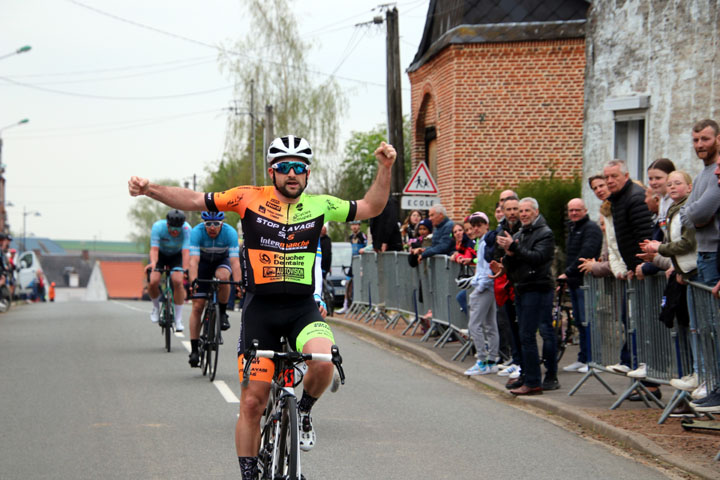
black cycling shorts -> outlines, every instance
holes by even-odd
[[[244,354],[246,348],[256,338],[259,342],[259,349],[280,351],[282,347],[280,337],[288,338],[291,346],[298,351],[302,351],[302,345],[297,345],[298,337],[304,329],[302,343],[311,338],[322,337],[332,339],[332,334],[329,327],[321,315],[312,295],[256,295],[248,293],[245,298],[243,309],[241,330],[238,345],[238,355]]]
[[[158,260],[155,268],[161,269],[167,265],[172,271],[183,271],[182,264],[182,251],[178,252],[178,253],[170,255],[166,255],[161,252],[158,252]]]
[[[205,280],[211,280],[215,277],[215,273],[218,268],[224,268],[231,272],[232,272],[229,257],[228,257],[216,262],[203,262],[201,259],[198,265],[198,279]],[[192,298],[196,298],[203,299],[207,298],[211,290],[211,284],[207,283],[198,283],[196,292],[193,294]]]

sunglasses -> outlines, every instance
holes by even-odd
[[[221,221],[205,221],[204,224],[207,227],[219,227],[221,226],[223,222]]]
[[[288,161],[284,162],[279,162],[274,164],[270,167],[282,174],[288,174],[292,168],[294,170],[295,174],[299,175],[307,173],[309,169],[308,165],[302,162],[292,161]]]

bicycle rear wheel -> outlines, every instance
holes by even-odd
[[[279,434],[276,443],[275,451],[273,457],[273,469],[271,478],[286,478],[290,480],[300,480],[299,455],[298,423],[297,400],[294,396],[287,396],[284,400],[280,422]]]
[[[164,328],[165,332],[165,347],[167,352],[171,352],[171,341],[172,329],[174,313],[173,304],[168,297],[167,302],[165,309],[165,318],[164,322],[165,324]]]
[[[206,360],[206,351],[208,347],[208,313],[207,309],[203,312],[202,323],[202,327],[199,339],[198,346],[198,351],[201,363],[200,366],[203,376],[207,375],[208,364]]]

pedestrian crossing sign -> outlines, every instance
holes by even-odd
[[[420,162],[420,163],[411,176],[409,181],[403,189],[403,194],[422,194],[429,195],[427,194],[437,195],[438,191],[437,187],[431,175],[425,162]]]

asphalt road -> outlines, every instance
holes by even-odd
[[[233,440],[239,393],[235,349],[239,314],[231,315],[232,329],[221,352],[218,374],[214,385],[187,364],[186,337],[173,337],[173,351],[166,354],[158,327],[149,322],[149,302],[23,304],[0,317],[0,479],[163,479],[240,478]],[[306,479],[400,479],[517,478],[550,479],[666,478],[661,472],[563,429],[553,423],[503,403],[473,387],[438,374],[397,355],[336,329],[348,380],[338,393],[325,395],[313,409],[318,441],[314,451],[301,455]]]

